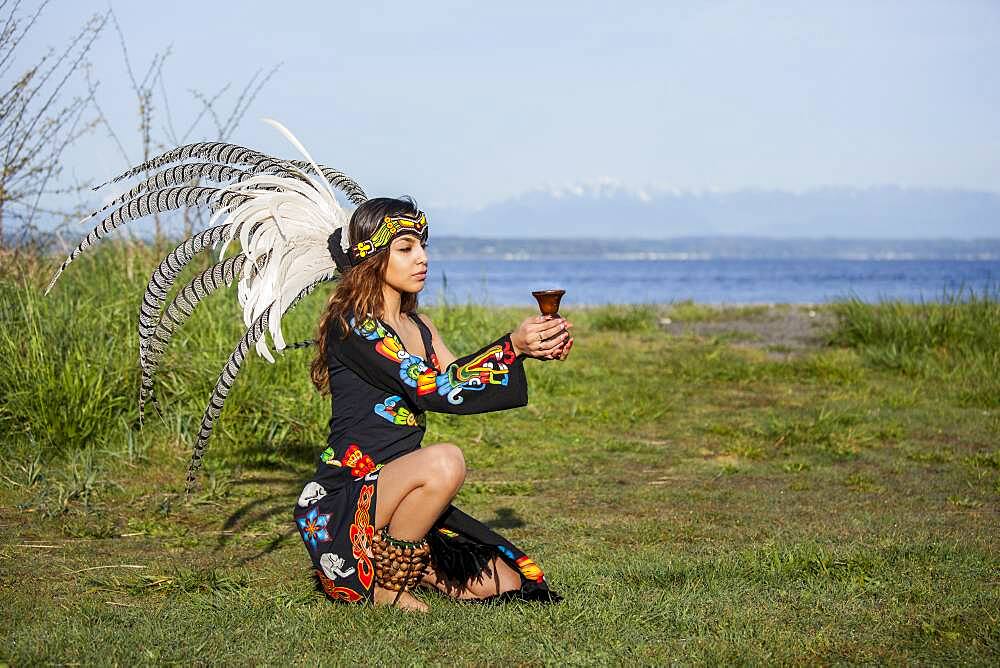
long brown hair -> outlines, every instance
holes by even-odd
[[[317,352],[311,364],[310,374],[313,383],[322,394],[329,393],[329,369],[325,351],[327,338],[334,324],[338,326],[342,339],[347,337],[350,328],[346,317],[349,313],[382,317],[384,308],[383,282],[391,250],[385,250],[361,262],[344,273],[328,300],[325,311],[320,320],[317,337]],[[365,201],[354,212],[348,226],[348,237],[351,243],[368,238],[373,234],[385,216],[411,215],[417,212],[416,204],[410,197],[400,198],[376,198]],[[404,292],[401,296],[400,313],[415,312],[418,306],[417,294]]]

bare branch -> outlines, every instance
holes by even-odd
[[[198,91],[193,89],[189,90],[192,95],[203,104],[202,110],[194,120],[184,136],[186,141],[197,125],[207,112],[212,116],[216,126],[217,133],[221,133],[221,127],[218,116],[214,109],[214,104],[218,99],[222,95],[227,91],[231,84],[227,82],[217,94],[210,99],[206,99],[204,95]]]
[[[82,62],[84,57],[93,44],[107,20],[107,14],[95,24],[96,16],[91,19],[77,37],[43,77],[29,97],[24,103],[25,107],[30,103],[35,94],[39,92],[56,70],[66,59],[74,48],[90,33],[90,39],[83,42],[83,47],[77,57],[71,64],[63,77],[53,88],[48,97],[39,110],[35,113],[29,125],[22,131],[22,141],[17,150],[18,153],[30,136],[35,126],[43,118],[57,98],[66,83]]]
[[[129,77],[133,90],[138,90],[139,87],[136,81],[134,73],[129,58],[127,45],[122,31],[116,15],[113,10],[109,10],[110,17],[112,21],[115,31],[119,39],[119,43],[122,53],[127,73]]]
[[[97,93],[98,84],[92,81],[90,75],[90,69],[88,66],[85,70],[85,78],[90,100],[98,115],[98,123],[104,126],[127,165],[132,163],[125,148],[120,139],[108,120],[106,115],[97,100]]]
[[[48,4],[50,0],[43,0],[34,14],[27,22],[19,35],[14,36],[17,24],[16,13],[22,3],[18,0],[13,7],[2,32],[4,39],[2,44],[3,56],[0,60],[0,77],[11,66],[13,54],[26,34],[31,30],[42,12]]]
[[[41,197],[63,192],[61,187],[49,188],[61,171],[61,154],[94,124],[82,120],[88,97],[77,97],[65,105],[60,100],[70,79],[82,68],[85,58],[103,30],[108,18],[106,14],[92,16],[60,53],[50,49],[0,94],[0,140],[3,146],[0,158],[0,249],[4,243],[4,218],[22,221],[22,234],[34,228],[34,219],[40,208]],[[35,27],[39,17],[48,5],[48,0],[43,0],[29,18],[19,16],[21,2],[4,0],[0,7],[0,11],[9,11],[0,28],[0,73],[8,72],[18,56],[18,49],[27,34]]]
[[[258,70],[243,89],[223,127],[220,138],[224,140],[228,139],[238,126],[246,112],[263,87],[281,67],[281,62],[270,69],[254,87],[253,84],[262,70]]]
[[[169,103],[169,96],[166,89],[165,80],[161,73],[158,79],[160,90],[166,116],[166,127],[164,131],[171,144],[178,145],[182,143],[178,139],[177,134],[174,126],[172,114]],[[170,53],[172,49],[172,45],[168,45],[166,53]]]

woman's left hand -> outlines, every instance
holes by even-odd
[[[573,344],[573,339],[571,335],[559,350],[558,350],[553,358],[560,361],[564,361],[568,356]]]
[[[568,330],[574,325],[567,320],[565,324],[566,325],[567,337],[560,347],[554,350],[540,359],[547,360],[555,360],[564,361],[568,356],[573,344],[573,338]]]

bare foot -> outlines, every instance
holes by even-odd
[[[394,606],[404,610],[424,612],[425,614],[429,610],[428,606],[408,592],[402,592]],[[395,600],[398,592],[382,588],[376,585],[374,591],[374,601],[375,605],[393,605],[393,601]]]

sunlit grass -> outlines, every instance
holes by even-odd
[[[796,307],[718,309],[692,304],[598,307],[562,313],[576,324],[574,353],[566,363],[528,361],[530,405],[520,410],[475,416],[429,415],[427,442],[454,441],[465,451],[470,475],[457,502],[529,551],[567,601],[559,606],[467,606],[429,595],[430,616],[331,605],[314,590],[307,557],[289,521],[291,507],[325,440],[331,402],[312,389],[307,369],[313,350],[288,352],[272,364],[249,357],[213,433],[200,491],[189,500],[182,495],[185,466],[209,392],[242,327],[233,294],[214,295],[176,335],[161,365],[158,389],[163,411],[138,428],[136,312],[155,254],[143,246],[109,244],[72,265],[49,297],[40,295],[56,262],[29,257],[22,267],[0,266],[0,591],[0,663],[370,663],[541,664],[995,663],[1000,654],[997,514],[1000,507],[1000,403],[997,392],[998,309],[996,295],[963,296],[928,305],[838,303],[823,344],[778,357],[731,336],[670,335],[660,320],[723,323],[753,322]],[[509,330],[534,310],[445,303],[427,309],[453,351],[461,355]],[[316,294],[288,316],[283,327],[288,341],[311,338],[326,295]]]

